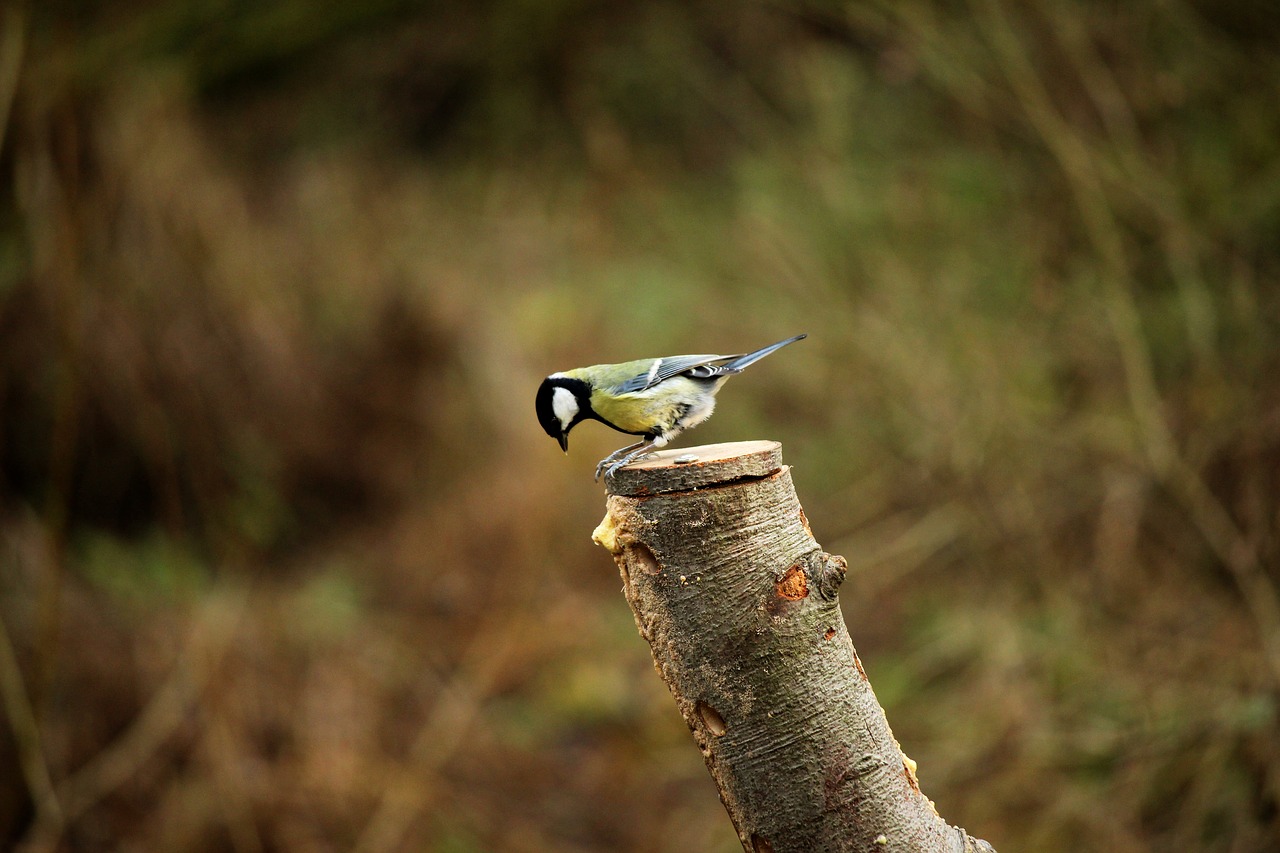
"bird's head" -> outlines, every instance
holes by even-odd
[[[542,383],[536,396],[536,411],[539,422],[548,435],[557,439],[563,451],[567,452],[568,433],[579,422],[594,415],[590,403],[591,389],[588,382],[559,373],[547,377]]]

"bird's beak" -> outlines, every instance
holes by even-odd
[[[559,433],[558,440],[560,445],[563,451],[567,454],[567,446],[568,438],[567,433]]]

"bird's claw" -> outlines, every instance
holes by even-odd
[[[611,474],[615,467],[614,463],[618,455],[615,453],[601,460],[596,467],[594,479],[597,483],[600,480],[602,475]]]
[[[595,474],[595,481],[599,481],[602,475],[607,479],[620,469],[634,462],[639,461],[653,455],[649,448],[643,447],[631,452],[632,448],[625,448],[603,459],[597,466]],[[621,453],[626,454],[618,458]]]

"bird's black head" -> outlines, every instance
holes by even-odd
[[[547,434],[557,439],[562,449],[567,452],[567,438],[570,431],[578,422],[594,415],[590,403],[591,389],[587,382],[561,374],[553,374],[543,381],[537,393],[536,410],[539,423]]]

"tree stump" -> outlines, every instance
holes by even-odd
[[[988,844],[946,823],[919,789],[914,763],[902,753],[856,654],[836,598],[846,572],[845,559],[825,553],[814,540],[776,441],[753,441],[663,451],[608,476],[607,514],[592,538],[614,554],[638,628],[697,743],[746,852],[789,853],[911,851],[992,851]]]

